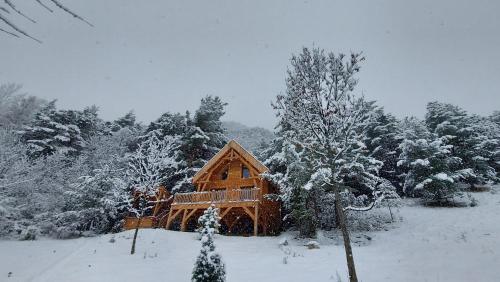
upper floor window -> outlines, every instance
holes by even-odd
[[[222,172],[221,177],[222,180],[226,180],[228,177],[228,170],[227,168]]]
[[[241,177],[244,178],[248,178],[250,177],[250,173],[249,169],[245,166],[242,166],[242,170]]]

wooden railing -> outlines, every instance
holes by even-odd
[[[202,203],[216,203],[233,202],[256,201],[259,199],[259,188],[255,188],[251,189],[245,189],[223,190],[218,190],[203,192],[182,193],[178,193],[174,195],[173,205],[181,204]]]

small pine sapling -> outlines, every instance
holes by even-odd
[[[198,222],[202,227],[200,230],[202,247],[199,255],[197,259],[193,270],[192,277],[192,282],[225,282],[225,266],[219,254],[215,250],[215,246],[213,238],[217,232],[220,225],[219,222],[220,218],[218,214],[218,210],[212,205],[204,213],[199,219]]]

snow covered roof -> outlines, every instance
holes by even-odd
[[[234,140],[230,140],[215,156],[211,159],[194,175],[193,179],[193,183],[197,181],[215,165],[217,165],[220,160],[232,149],[237,153],[256,169],[259,173],[263,173],[268,171],[269,169],[259,161],[257,160],[255,156],[243,148],[239,143]]]

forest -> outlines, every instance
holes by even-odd
[[[274,134],[239,132],[252,147],[253,154],[271,170],[264,176],[279,186],[279,195],[269,195],[282,202],[284,230],[296,230],[301,237],[315,238],[317,230],[330,230],[338,227],[334,200],[339,198],[350,225],[363,219],[363,212],[377,206],[398,206],[402,197],[417,199],[422,206],[476,206],[477,202],[470,192],[480,190],[500,181],[500,111],[484,116],[473,114],[445,101],[429,101],[424,117],[397,117],[385,111],[383,105],[357,94],[356,87],[364,58],[361,54],[339,54],[316,48],[305,48],[291,57],[283,92],[275,97],[273,105],[277,116]],[[5,83],[0,86],[0,237],[27,240],[33,240],[41,236],[66,239],[121,231],[123,217],[131,211],[131,188],[148,178],[152,187],[163,185],[172,193],[194,191],[190,179],[229,139],[223,120],[226,107],[232,107],[217,96],[208,95],[201,99],[198,109],[192,113],[183,111],[159,113],[157,119],[147,124],[138,122],[132,110],[114,121],[102,120],[97,106],[90,105],[79,110],[59,109],[56,101],[49,101],[24,93],[20,84]],[[133,167],[136,162],[151,158],[154,153],[157,169],[156,175],[147,175]]]

